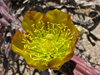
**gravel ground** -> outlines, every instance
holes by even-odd
[[[100,22],[97,27],[92,31],[91,32],[91,37],[89,37],[86,35],[88,34],[84,32],[82,36],[83,37],[80,37],[78,42],[76,46],[78,45],[78,48],[75,48],[75,55],[76,55],[83,58],[84,59],[89,63],[96,68],[100,70]],[[93,1],[94,3],[95,4],[100,5],[100,0],[87,0],[89,1]],[[91,18],[86,18],[86,20],[89,20]],[[88,38],[89,38],[90,38],[91,42],[90,42]],[[94,40],[97,39],[99,40]]]
[[[99,39],[97,41],[90,37],[90,40],[96,45],[94,46],[92,45],[88,39],[87,34],[85,33],[83,33],[82,37],[78,42],[77,44],[79,48],[78,50],[76,47],[75,51],[75,55],[77,55],[83,58],[88,62],[92,64],[91,65],[95,67],[100,70],[100,22],[97,27],[92,31],[91,30],[91,34],[92,34]],[[94,3],[100,5],[100,0],[95,0]]]

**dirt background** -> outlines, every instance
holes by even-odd
[[[78,50],[76,47],[75,51],[75,55],[77,55],[83,58],[88,62],[92,64],[91,65],[95,67],[100,70],[100,22],[97,27],[92,31],[90,32],[99,39],[98,41],[94,41],[93,38],[90,37],[91,41],[96,45],[93,46],[88,39],[87,34],[85,33],[83,33],[81,40],[80,38],[77,44],[79,48]],[[94,3],[100,5],[100,0],[94,0]]]

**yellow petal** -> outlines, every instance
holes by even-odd
[[[27,64],[28,66],[34,68],[38,69],[38,70],[42,71],[49,68],[50,67],[48,67],[45,65],[41,65],[41,63],[38,63],[35,67],[34,64],[29,65],[27,62]],[[33,61],[33,63],[34,63],[34,62]]]
[[[44,20],[45,24],[46,22],[57,23],[65,23],[63,24],[67,23],[68,19],[69,19],[69,15],[57,9],[51,11],[49,11],[45,14],[47,15],[44,15]]]
[[[31,61],[33,63],[29,64],[28,62],[30,62],[26,60],[28,66],[34,68],[38,69],[38,70],[42,71],[49,68],[48,66],[44,65],[41,64],[43,63],[39,63],[35,64],[37,65],[33,64],[37,62],[33,61],[35,62]]]
[[[32,58],[30,53],[29,53],[25,56],[24,57],[26,62],[28,66],[29,66],[33,68],[37,68],[37,69],[42,71],[49,68],[47,67],[49,66],[43,65],[42,66],[42,62],[38,62],[34,60],[32,59],[34,58]]]
[[[77,40],[79,32],[78,30],[75,26],[71,20],[71,19],[70,17],[67,24],[69,25],[67,25],[70,30],[71,30],[71,34],[73,35],[73,39],[71,41],[70,46],[71,46],[75,45],[73,46],[77,45],[75,43]]]
[[[49,68],[47,67],[49,66],[43,65],[42,66],[42,62],[38,62],[34,60],[33,59],[31,55],[31,53],[26,53],[28,54],[24,55],[25,60],[28,66],[32,67],[33,68],[37,68],[37,69],[42,71]]]
[[[61,64],[61,59],[57,58],[56,58],[52,60],[48,63],[48,65],[51,69],[55,69],[53,68],[58,69]]]
[[[33,61],[34,62],[34,67],[36,64],[34,60],[33,60],[31,54],[27,52],[27,55],[24,56],[25,60],[26,61],[28,65],[33,65]]]
[[[36,66],[37,69],[42,71],[49,68],[50,67],[45,66],[47,65],[42,65],[41,61],[40,64],[39,62]]]
[[[73,57],[74,53],[75,52],[70,52],[72,53],[67,54],[63,59],[62,63],[65,64],[63,63],[67,62]]]
[[[27,29],[29,31],[33,31],[32,24],[36,24],[40,21],[41,21],[43,17],[42,13],[38,12],[31,11],[26,13],[24,18],[22,22],[22,27],[27,33]]]
[[[71,47],[75,46],[78,41],[78,34],[77,34],[75,35],[74,36],[74,37],[71,41],[70,45]]]
[[[71,19],[70,17],[67,23],[68,28],[72,31],[70,32],[75,32],[75,34],[78,34],[79,33],[77,28],[75,26],[71,20]]]
[[[12,38],[11,45],[12,50],[20,55],[24,56],[22,55],[26,54],[23,49],[24,49],[24,44],[21,42],[24,37],[22,33],[18,30]]]

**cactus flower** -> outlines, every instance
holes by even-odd
[[[75,27],[72,21],[71,20],[70,15],[61,11],[57,9],[54,10],[50,11],[49,11],[45,14],[43,14],[39,12],[35,12],[33,11],[27,12],[22,22],[22,27],[25,31],[26,33],[23,34],[23,33],[18,30],[12,38],[11,45],[12,50],[18,54],[24,57],[26,62],[28,66],[35,68],[42,71],[49,68],[56,70],[60,70],[59,69],[63,64],[71,59],[74,54],[74,47],[77,41],[78,37],[78,31]]]

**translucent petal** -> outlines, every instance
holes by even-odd
[[[44,65],[43,66],[41,62],[37,64],[36,67],[37,69],[42,71],[49,68],[48,66]]]
[[[24,44],[20,41],[22,41],[24,37],[22,33],[18,30],[12,38],[11,45],[12,50],[18,54],[23,56],[27,54],[25,52],[24,49]]]
[[[69,61],[73,56],[74,55],[74,51],[72,49],[72,52],[70,52],[67,54],[66,55],[63,59],[62,63],[64,64],[64,63]],[[71,50],[70,49],[70,51],[71,51]]]
[[[54,10],[50,11],[49,11],[45,14],[44,19],[43,19],[46,24],[46,22],[57,23],[67,23],[68,19],[69,19],[69,15],[57,9]]]
[[[32,24],[36,24],[40,21],[41,21],[43,17],[42,13],[38,12],[31,11],[26,13],[24,18],[22,22],[22,27],[25,31],[29,30],[27,31],[32,31],[33,32]]]
[[[61,64],[61,59],[57,58],[56,58],[52,60],[48,63],[48,66],[53,69],[56,68],[54,69],[58,69]]]

